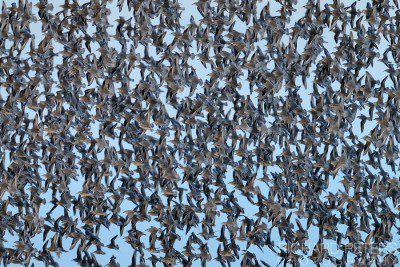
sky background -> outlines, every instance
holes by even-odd
[[[117,242],[120,247],[119,251],[104,248],[105,255],[95,255],[99,262],[103,264],[107,264],[111,256],[115,255],[122,267],[130,264],[133,251],[129,244],[125,243],[122,237],[118,237]],[[197,22],[202,18],[192,0],[180,0],[183,9],[181,20],[181,26],[188,24],[192,15]],[[114,34],[116,25],[115,20],[122,16],[126,18],[132,17],[125,4],[121,13],[116,6],[117,0],[107,6],[111,11],[109,18],[111,26],[109,32]],[[249,250],[257,255],[258,259],[261,259],[273,266],[277,265],[280,259],[266,247],[263,251],[252,245]],[[302,106],[310,110],[310,95],[312,88],[313,72],[308,80],[308,89],[303,87],[300,78],[295,82],[301,86],[300,93],[303,101]],[[76,266],[76,262],[72,261],[76,254],[76,247],[72,251],[61,254],[57,260],[60,266]],[[374,62],[374,66],[368,69],[375,79],[382,80],[386,75],[383,71],[387,68],[380,62]],[[257,207],[250,204],[247,199],[238,195],[239,202],[245,209],[245,215],[251,218],[258,211]],[[307,1],[298,1],[290,23],[288,29],[300,18],[304,15],[304,6]],[[198,76],[204,80],[210,72],[210,68],[206,68],[196,59],[189,62],[196,70]],[[108,232],[103,228],[100,236],[104,244],[108,244],[112,237],[119,233],[119,229],[112,225]],[[242,87],[239,92],[244,95],[250,95],[250,99],[257,105],[257,92],[250,93],[248,82],[243,78],[241,81]],[[375,125],[374,121],[366,123],[365,130],[362,134],[359,127],[359,119],[355,119],[353,130],[360,138],[370,131]],[[311,251],[318,239],[318,229],[311,225],[309,232],[309,239],[307,243]],[[333,33],[325,31],[323,36],[326,42],[325,47],[330,52],[334,51],[336,45],[333,40]],[[41,29],[41,22],[31,24],[30,28],[36,39],[37,45],[43,37]],[[345,190],[339,182],[340,176],[331,181],[326,193],[341,190]],[[82,180],[71,183],[71,192],[76,193],[81,190]],[[219,243],[210,240],[208,244],[214,259]],[[247,26],[237,18],[235,30],[244,33]],[[138,223],[140,230],[145,231],[151,225],[158,227],[159,225],[153,222]],[[226,221],[226,216],[221,213],[214,233],[219,234],[221,223]],[[281,7],[273,1],[270,1],[271,15],[277,15],[277,9]],[[121,207],[121,212],[134,208],[133,204],[125,201]],[[99,123],[93,122],[91,127],[94,137],[98,137],[98,131]],[[165,100],[164,93],[164,103],[170,116],[174,116],[176,112]],[[272,232],[272,238],[276,244],[282,244],[275,228]],[[119,43],[113,40],[108,44],[119,52],[121,48]],[[182,238],[182,241],[177,241],[175,248],[182,249],[186,242],[187,238]],[[43,244],[42,236],[38,235],[33,242],[39,247]],[[258,185],[263,191],[264,195],[267,195],[268,189],[265,184],[257,181]],[[298,45],[298,51],[302,51],[306,42],[300,38]],[[157,60],[160,56],[152,47],[149,54]],[[302,266],[315,266],[309,259],[302,260]],[[258,14],[263,8],[267,1],[258,1]],[[62,51],[62,46],[53,42],[55,53]],[[264,50],[266,42],[262,40],[254,44]],[[358,1],[357,8],[364,8],[368,1]],[[52,205],[47,205],[41,209],[43,217]],[[55,13],[59,11],[58,1],[52,1]],[[56,56],[54,64],[61,64],[62,56]],[[15,237],[8,235],[6,240],[11,243],[16,241]],[[386,48],[389,44],[382,38],[380,47]],[[335,251],[336,242],[327,245],[331,251]],[[96,45],[92,43],[92,51],[99,56]],[[193,228],[190,232],[200,233],[201,229],[200,224],[197,229]],[[181,98],[187,97],[190,91],[186,90],[181,94]],[[232,169],[228,168],[226,178],[232,177]],[[212,260],[207,266],[217,266],[220,264]],[[279,155],[282,150],[278,146],[273,155]],[[172,36],[168,35],[164,38],[168,43],[172,41]],[[4,98],[8,95],[2,88],[0,94]],[[245,243],[237,242],[241,249],[245,249]],[[118,146],[117,140],[110,140],[110,144]],[[135,52],[143,55],[143,46]],[[139,71],[135,69],[132,75],[140,76]],[[233,186],[227,180],[228,189],[233,190]],[[269,172],[279,172],[279,169],[270,168]],[[346,230],[345,225],[338,225],[338,229]],[[53,212],[61,215],[62,209],[57,209]],[[65,241],[64,247],[69,248],[70,241]],[[277,94],[286,95],[285,88]],[[225,107],[227,111],[234,106],[229,104]],[[287,44],[288,40],[285,36],[281,41]],[[57,81],[57,73],[55,69],[53,78]],[[41,262],[35,262],[35,266],[42,266]],[[89,35],[94,33],[95,29],[92,27]],[[199,266],[200,262],[196,261],[193,266]],[[32,111],[29,115],[33,118],[35,114]],[[177,231],[183,237],[186,233]],[[7,6],[14,1],[6,1]],[[142,241],[147,242],[148,238],[144,237]],[[240,266],[238,262],[231,266]],[[38,9],[34,6],[35,15]],[[49,202],[51,197],[49,192],[48,197]],[[147,252],[146,258],[151,255]],[[80,4],[87,1],[79,1]],[[57,91],[56,86],[52,90]],[[367,108],[363,111],[367,114]],[[203,216],[199,215],[200,221]],[[134,80],[132,86],[136,85]],[[262,176],[260,172],[258,179]],[[273,118],[269,118],[272,122]]]

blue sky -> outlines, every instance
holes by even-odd
[[[122,267],[130,264],[133,251],[129,244],[125,243],[122,237],[118,237],[117,242],[120,247],[120,251],[110,250],[104,247],[105,255],[96,255],[99,262],[104,264],[108,262],[111,256],[115,255]],[[194,4],[194,1],[180,0],[183,10],[181,18],[181,25],[187,25],[190,21],[192,15],[197,23],[202,19]],[[126,5],[120,13],[115,1],[108,5],[111,13],[108,19],[111,25],[109,33],[115,32],[116,20],[121,16],[127,18],[131,16]],[[273,267],[281,261],[267,248],[262,251],[254,245],[247,250],[256,254],[258,258],[267,262]],[[312,88],[313,72],[307,80],[307,89],[302,86],[300,90],[303,107],[309,110]],[[374,66],[362,71],[361,76],[367,71],[377,80],[382,80],[387,74],[383,71],[387,68],[380,62],[374,62]],[[196,57],[189,62],[196,70],[198,76],[205,80],[211,71],[211,67],[205,68]],[[75,256],[76,248],[69,252],[61,254],[58,260],[60,266],[77,265],[72,260]],[[353,130],[361,139],[376,125],[375,121],[367,122],[364,132],[361,132],[358,118],[353,123]],[[245,209],[245,215],[252,218],[259,209],[249,203],[247,199],[239,195],[238,200]],[[249,95],[255,106],[257,102],[257,92],[250,93],[248,80],[242,79],[240,93],[245,96]],[[111,226],[109,231],[102,230],[100,236],[104,244],[108,244],[109,240],[120,231],[116,226]],[[299,1],[290,23],[288,29],[304,14],[304,6],[307,1]],[[335,51],[335,44],[333,40],[333,33],[326,30],[323,34],[326,49],[330,52]],[[341,183],[340,184],[340,173],[335,180],[331,180],[326,194],[345,190]],[[43,39],[40,21],[30,25],[31,33],[35,35],[36,45]],[[318,229],[312,225],[309,232],[309,239],[307,243],[311,251],[318,239]],[[138,223],[138,228],[144,232],[149,226],[160,227],[157,222],[148,222]],[[81,190],[82,180],[70,184],[71,193],[75,194]],[[211,240],[207,243],[214,259],[219,242]],[[236,19],[235,30],[245,33],[247,25]],[[226,221],[226,217],[222,212],[214,232],[219,233],[222,223]],[[91,125],[94,139],[98,137],[98,130],[100,123],[94,121]],[[165,101],[165,91],[162,96],[169,115],[174,116],[177,112]],[[226,174],[228,190],[234,190],[233,186],[228,184],[234,171],[229,167]],[[135,207],[132,203],[124,201],[121,206],[121,213]],[[182,240],[177,242],[175,248],[182,249],[186,242],[185,233],[181,231]],[[273,228],[272,235],[275,244],[283,244],[279,237],[277,230]],[[266,196],[269,188],[260,181],[255,182]],[[271,1],[270,6],[272,15],[276,14],[279,5]],[[121,45],[113,39],[108,45],[120,51]],[[43,243],[41,236],[37,236],[32,242],[41,247]],[[62,51],[62,45],[53,42],[54,50],[57,53]],[[149,49],[150,55],[156,59],[160,58],[153,47]],[[266,42],[262,40],[253,45],[263,50]],[[306,42],[299,39],[298,48],[299,52],[303,50]],[[62,64],[62,56],[55,56],[54,65]],[[181,99],[189,96],[189,91],[187,87],[180,95]],[[314,266],[310,260],[304,259],[302,266]],[[98,45],[92,44],[92,52],[98,56]],[[357,5],[360,9],[365,7],[367,1],[359,1]],[[277,94],[284,97],[288,94],[283,87]],[[268,172],[280,172],[279,167],[269,167]],[[52,205],[46,205],[41,211],[44,216]],[[258,1],[258,13],[267,1]],[[385,49],[389,44],[382,38],[380,46]],[[276,147],[274,151],[275,157],[282,152],[282,148]],[[132,77],[140,77],[140,72],[136,69],[132,72]],[[109,139],[110,146],[118,146],[118,141]],[[335,244],[325,244],[331,251],[335,251]],[[135,52],[144,55],[144,48],[140,46]],[[234,105],[228,102],[225,108],[227,113]],[[14,237],[8,235],[6,239],[10,243],[16,241]],[[166,42],[171,42],[173,37],[170,33],[165,38]],[[346,232],[346,225],[338,225],[339,230]],[[198,229],[193,228],[190,232],[199,233],[201,229],[200,224]],[[59,8],[54,0],[54,13],[58,12]],[[368,108],[361,109],[360,114],[367,114]],[[237,242],[241,249],[246,249],[244,243]],[[65,240],[64,248],[69,247],[70,240]],[[89,35],[95,34],[95,29],[91,26]],[[219,263],[211,261],[208,266],[215,266]],[[53,214],[62,213],[62,209],[56,209]],[[284,37],[281,42],[288,44],[288,38]],[[302,85],[301,78],[297,78],[296,83]],[[29,116],[34,119],[35,113],[30,111]],[[5,98],[8,94],[2,90],[1,95]],[[138,79],[134,79],[132,86],[137,85]],[[57,82],[57,74],[54,70],[54,78]],[[199,266],[200,262],[196,261],[193,266]],[[262,172],[258,172],[258,179],[262,176]],[[147,243],[147,236],[141,239]],[[256,147],[247,147],[250,151]],[[151,255],[146,251],[146,258]],[[192,53],[200,53],[194,49]],[[54,93],[58,90],[54,85]],[[266,120],[272,122],[273,117]],[[46,196],[51,199],[50,192]],[[37,14],[36,6],[33,12]],[[378,170],[371,170],[374,174]],[[12,1],[6,1],[7,5]],[[83,4],[86,1],[78,1]],[[100,159],[104,155],[98,155]],[[200,221],[203,215],[199,215]],[[305,220],[301,221],[305,226]],[[34,263],[40,267],[40,263]],[[127,148],[131,146],[126,143]],[[236,262],[233,266],[238,266]],[[323,56],[323,52],[319,57]]]

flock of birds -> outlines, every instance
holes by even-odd
[[[200,0],[194,3],[190,18],[182,19],[183,3],[176,0],[89,0],[85,1],[65,0],[61,6],[54,6],[58,1],[6,1],[2,3],[0,22],[0,256],[1,264],[64,266],[58,257],[73,251],[75,263],[84,266],[125,266],[120,260],[122,244],[129,245],[130,266],[205,266],[213,262],[225,266],[270,266],[274,257],[280,264],[298,266],[306,259],[316,265],[348,266],[352,255],[354,266],[393,266],[399,263],[397,253],[400,246],[389,246],[390,242],[398,242],[400,233],[399,128],[400,72],[400,11],[397,1],[378,0],[362,2],[309,0],[301,6],[294,0],[259,1],[255,0]],[[124,9],[128,15],[115,19]]]

